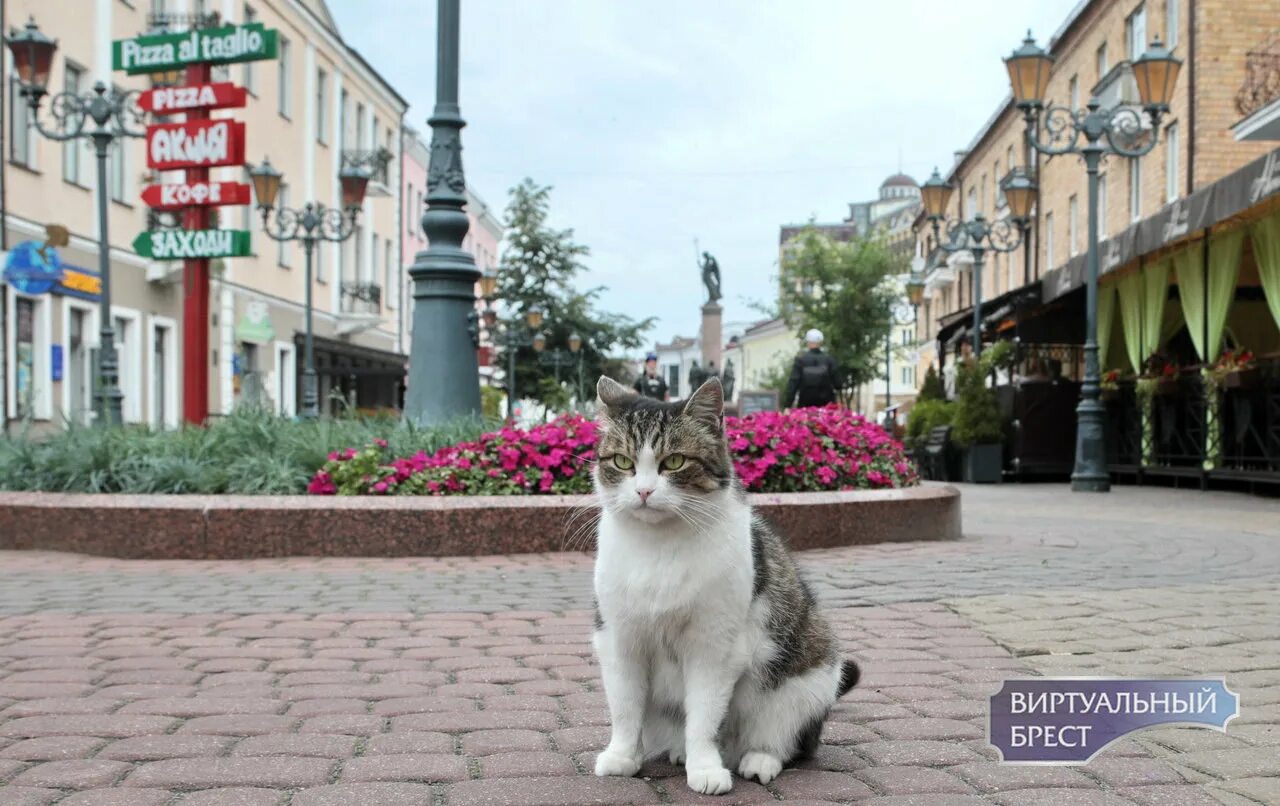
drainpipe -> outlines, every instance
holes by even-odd
[[[404,267],[400,265],[403,258],[404,233],[406,224],[404,217],[405,200],[403,196],[405,191],[404,171],[405,167],[404,130],[404,111],[400,117],[398,128],[398,157],[399,161],[397,197],[397,210],[395,218],[397,225],[397,242],[396,263],[399,269],[396,273],[395,281],[399,287],[397,295],[398,308],[397,313],[397,339],[396,344],[397,352],[404,352],[404,339],[406,298],[404,284]]]
[[[1189,0],[1188,15],[1189,23],[1188,27],[1189,47],[1188,70],[1187,157],[1186,192],[1190,196],[1195,186],[1196,126],[1196,88],[1197,44],[1197,0]]]

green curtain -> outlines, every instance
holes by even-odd
[[[1116,290],[1114,285],[1099,285],[1099,294],[1097,315],[1099,367],[1104,371],[1110,368],[1108,364],[1108,357],[1112,339],[1116,298]]]
[[[1208,322],[1208,351],[1204,358],[1208,362],[1215,361],[1220,353],[1223,332],[1227,317],[1234,299],[1245,229],[1239,229],[1210,238],[1209,255]]]
[[[1204,243],[1201,239],[1173,257],[1173,263],[1184,317],[1192,341],[1197,354],[1202,360],[1206,359],[1204,344],[1205,308],[1204,299],[1205,289],[1203,271]]]
[[[1280,213],[1276,213],[1255,223],[1252,228],[1252,243],[1260,280],[1271,315],[1277,326],[1280,327]]]
[[[1123,328],[1126,352],[1131,365],[1137,373],[1141,370],[1143,358],[1143,311],[1144,283],[1142,273],[1133,272],[1120,278],[1116,284]]]
[[[1169,262],[1163,260],[1144,267],[1143,272],[1145,295],[1143,306],[1143,339],[1142,352],[1143,356],[1150,356],[1158,350],[1162,343],[1162,329],[1168,290]]]

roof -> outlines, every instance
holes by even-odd
[[[897,186],[919,187],[918,182],[908,175],[901,173],[897,173],[884,180],[880,186],[881,188]]]
[[[654,352],[675,351],[680,351],[695,346],[697,339],[675,336],[669,344],[656,344]]]

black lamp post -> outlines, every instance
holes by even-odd
[[[545,348],[546,336],[538,330],[543,323],[544,313],[536,307],[528,309],[525,313],[522,321],[516,320],[505,323],[501,329],[497,329],[497,315],[492,306],[492,295],[486,295],[486,307],[483,317],[491,332],[495,333],[495,340],[504,347],[508,358],[508,366],[506,382],[507,390],[507,420],[514,420],[514,411],[517,394],[516,375],[516,361],[518,348],[531,347],[540,354]]]
[[[973,255],[973,330],[970,341],[975,359],[981,352],[981,313],[982,291],[981,278],[986,250],[1004,253],[1015,251],[1022,242],[1023,236],[1037,192],[1037,185],[1022,170],[1014,169],[1001,183],[1010,214],[1008,218],[992,221],[977,212],[967,220],[953,219],[946,222],[947,237],[944,241],[940,234],[940,229],[953,188],[952,184],[943,180],[936,168],[922,188],[922,201],[939,247],[949,253],[968,251]]]
[[[45,96],[57,43],[42,34],[32,18],[22,31],[13,30],[6,39],[21,86],[21,95],[26,98],[35,127],[47,139],[64,142],[86,139],[93,143],[97,160],[97,207],[101,290],[99,302],[100,334],[98,369],[99,382],[95,397],[99,423],[105,426],[122,423],[122,393],[119,387],[119,367],[111,309],[110,242],[108,234],[108,201],[110,189],[107,176],[107,162],[112,144],[118,139],[145,136],[145,131],[132,128],[142,122],[144,114],[136,104],[136,92],[117,94],[98,81],[90,94],[81,95],[65,91],[51,97],[50,114],[57,126],[48,129],[40,119],[40,106]]]
[[[581,339],[575,333],[568,339],[569,349],[565,350],[557,347],[549,351],[543,350],[540,354],[540,360],[543,364],[554,368],[554,375],[557,386],[560,382],[560,368],[566,368],[580,362],[578,354],[581,347]]]
[[[326,207],[322,204],[308,202],[300,209],[275,206],[282,181],[282,174],[271,166],[266,158],[261,165],[249,169],[263,221],[263,231],[272,239],[280,242],[301,241],[305,255],[305,325],[302,417],[315,418],[319,416],[317,380],[314,362],[313,333],[313,256],[317,242],[344,242],[353,235],[369,179],[368,173],[361,169],[345,168],[340,174],[342,209]],[[274,209],[275,215],[273,223],[271,214]]]
[[[1088,230],[1086,303],[1085,372],[1077,414],[1077,439],[1072,489],[1076,491],[1106,492],[1111,488],[1106,467],[1104,437],[1104,407],[1101,402],[1097,336],[1098,235],[1098,172],[1101,159],[1108,154],[1137,158],[1151,151],[1157,143],[1160,119],[1167,110],[1181,65],[1156,37],[1146,52],[1133,62],[1132,69],[1140,97],[1141,109],[1123,105],[1103,110],[1097,98],[1091,98],[1085,109],[1075,110],[1057,104],[1046,108],[1044,103],[1053,57],[1037,46],[1029,32],[1021,47],[1005,60],[1015,100],[1024,113],[1027,143],[1037,151],[1049,155],[1079,154],[1084,160],[1088,183]],[[1144,133],[1144,113],[1151,120],[1151,133]],[[1039,139],[1042,131],[1048,140]]]

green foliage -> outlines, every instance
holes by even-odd
[[[906,257],[893,253],[881,237],[859,238],[847,243],[835,242],[809,226],[783,255],[781,306],[788,324],[802,334],[809,328],[818,328],[825,336],[824,349],[834,358],[839,368],[842,386],[838,391],[842,400],[847,403],[856,388],[877,378],[883,364],[883,344],[891,330],[892,309],[901,294],[888,279],[908,270]]]
[[[986,348],[981,355],[981,360],[984,370],[988,374],[996,370],[1011,370],[1016,366],[1018,359],[1017,352],[1017,345],[1012,340],[1000,340]]]
[[[482,417],[487,421],[497,422],[502,420],[504,415],[503,406],[505,395],[502,389],[494,386],[481,385],[481,409]]]
[[[956,404],[944,400],[919,398],[909,413],[906,429],[906,442],[914,449],[919,450],[923,447],[930,431],[934,428],[950,424],[954,421]]]
[[[551,188],[526,179],[511,190],[506,215],[507,240],[501,261],[497,297],[509,321],[523,324],[526,312],[535,307],[544,313],[543,329],[547,348],[567,350],[569,335],[576,333],[583,339],[582,351],[584,396],[591,398],[596,379],[612,367],[608,357],[611,352],[633,350],[643,345],[645,332],[653,325],[653,317],[638,322],[620,314],[595,309],[603,286],[581,290],[577,282],[590,252],[586,246],[573,242],[573,229],[555,230],[548,223]],[[554,409],[565,409],[576,390],[578,375],[576,363],[560,369],[561,384],[555,384],[555,368],[542,363],[532,347],[516,348],[516,395],[533,398]],[[506,369],[510,357],[499,339],[498,365]]]
[[[917,397],[918,402],[933,401],[942,401],[946,399],[945,387],[941,378],[932,364],[927,370]]]
[[[777,391],[781,399],[785,393],[791,376],[792,366],[790,362],[780,362],[768,370],[762,377],[758,385],[761,390]]]
[[[980,363],[969,360],[960,363],[957,367],[957,394],[953,422],[953,439],[962,446],[1003,442],[1002,423],[996,391],[986,385],[989,368]]]
[[[156,432],[139,426],[107,429],[72,426],[65,431],[37,438],[24,435],[0,440],[0,489],[37,491],[199,494],[303,494],[314,471],[326,462],[330,452],[384,437],[402,456],[476,437],[482,429],[478,421],[465,421],[441,427],[423,427],[377,417],[355,416],[310,422],[284,419],[258,410],[244,409],[205,427]]]

